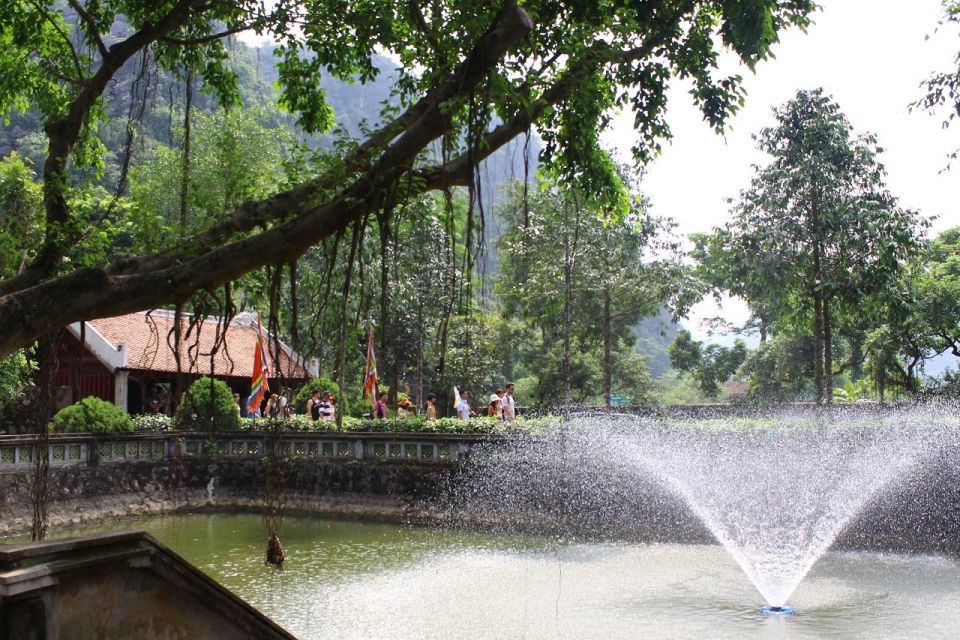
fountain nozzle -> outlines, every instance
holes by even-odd
[[[766,605],[761,607],[760,612],[764,615],[777,615],[788,616],[795,615],[796,613],[795,609],[786,605],[780,606]]]

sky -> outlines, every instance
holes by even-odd
[[[936,29],[943,12],[940,0],[821,0],[822,8],[806,34],[796,29],[783,34],[774,49],[776,58],[757,65],[755,74],[722,63],[722,71],[743,74],[747,103],[732,120],[726,135],[718,136],[703,120],[687,92],[690,86],[677,82],[671,87],[667,119],[675,135],[659,157],[648,167],[643,186],[656,215],[675,218],[680,233],[707,231],[729,220],[728,198],[735,198],[749,183],[755,165],[766,164],[765,155],[756,150],[752,134],[773,123],[772,109],[791,99],[798,89],[822,88],[838,103],[857,133],[873,132],[886,152],[880,157],[888,172],[888,186],[904,207],[915,209],[927,217],[935,216],[932,233],[960,224],[960,163],[946,173],[947,154],[960,147],[960,121],[946,131],[941,125],[947,113],[909,112],[909,105],[921,97],[920,83],[933,72],[955,69],[960,43],[956,28]],[[719,315],[737,324],[747,318],[746,306],[730,299],[720,307],[708,300],[698,305],[685,324],[698,339],[709,338],[701,319]],[[627,155],[632,139],[632,113],[616,118],[605,141]]]

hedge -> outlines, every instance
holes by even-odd
[[[547,416],[529,419],[519,418],[512,424],[493,418],[483,417],[473,418],[467,421],[456,418],[442,418],[430,423],[422,415],[403,419],[376,420],[345,417],[343,423],[343,432],[384,433],[444,433],[477,434],[542,433],[557,420],[552,416]],[[243,421],[242,429],[252,431],[319,432],[337,432],[336,421],[314,421],[303,415],[296,415],[285,419],[279,418],[260,418]]]

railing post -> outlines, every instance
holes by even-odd
[[[89,466],[98,466],[100,459],[100,437],[91,435],[87,439],[87,444],[88,448],[87,455],[87,461]]]
[[[172,461],[175,458],[179,458],[182,454],[182,434],[179,432],[171,432],[165,440],[167,449],[166,453],[168,458]]]

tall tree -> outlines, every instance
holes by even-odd
[[[771,163],[757,170],[749,188],[742,193],[733,210],[733,220],[710,237],[702,254],[710,258],[707,264],[722,265],[715,279],[764,313],[777,312],[779,321],[807,326],[814,340],[813,361],[815,399],[830,402],[832,393],[834,338],[838,312],[865,304],[869,298],[889,292],[909,259],[919,250],[922,223],[915,212],[901,208],[884,184],[884,170],[877,157],[880,152],[873,135],[857,136],[837,105],[819,89],[799,92],[795,98],[774,112],[777,126],[764,129],[758,136],[759,148],[771,156]]]
[[[615,369],[624,347],[633,344],[632,326],[645,316],[653,315],[665,304],[679,314],[702,295],[702,288],[681,260],[679,246],[669,238],[669,224],[648,215],[639,196],[627,198],[627,214],[618,214],[599,203],[583,199],[567,188],[550,186],[527,198],[525,202],[506,206],[508,232],[499,239],[500,273],[497,288],[506,314],[530,324],[539,332],[544,365],[541,369],[541,400],[600,394],[609,407]],[[587,352],[598,346],[602,388],[572,391],[574,351]],[[556,360],[559,355],[558,377],[545,371]],[[559,389],[546,383],[559,379]],[[524,199],[522,190],[516,190],[515,198]]]
[[[784,28],[808,24],[813,0],[658,0],[640,3],[611,0],[575,3],[535,0],[525,3],[439,0],[424,14],[418,4],[399,0],[311,1],[101,0],[12,0],[0,14],[0,113],[37,109],[49,141],[43,170],[45,238],[34,259],[17,275],[0,282],[0,356],[74,321],[185,301],[195,291],[211,291],[261,266],[288,264],[313,246],[383,208],[399,181],[416,193],[472,183],[477,164],[535,123],[546,143],[542,161],[592,194],[605,192],[617,179],[597,140],[613,109],[623,106],[634,110],[640,142],[635,151],[640,161],[651,157],[670,133],[664,119],[666,86],[673,75],[693,78],[693,96],[711,125],[719,129],[743,101],[740,78],[715,74],[720,49],[731,48],[748,67],[767,57]],[[403,62],[396,89],[400,102],[371,133],[345,142],[337,162],[320,175],[263,199],[247,202],[164,251],[74,267],[61,259],[89,226],[76,218],[67,200],[71,166],[95,166],[103,151],[96,133],[107,117],[102,98],[120,68],[145,51],[166,70],[193,69],[199,91],[212,92],[227,107],[238,103],[237,79],[226,63],[228,38],[244,29],[271,36],[278,42],[280,99],[307,132],[328,130],[335,120],[317,80],[324,72],[345,80],[368,80],[377,73],[372,55],[384,50]],[[429,147],[443,137],[457,142],[448,162],[438,162]]]

